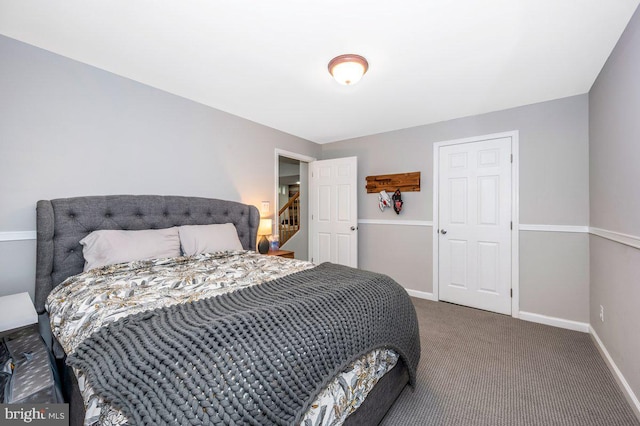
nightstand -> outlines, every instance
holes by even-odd
[[[0,319],[0,383],[2,387],[2,397],[0,401],[11,404],[58,403],[63,402],[58,380],[52,363],[50,353],[38,331],[37,325],[38,317],[28,293],[21,293],[7,296],[0,297],[0,310],[4,313]]]
[[[286,258],[294,259],[294,253],[293,251],[283,250],[277,250],[275,251],[271,251],[267,252],[267,255],[272,256],[276,256]]]
[[[16,294],[0,297],[0,311],[4,313],[0,319],[0,336],[8,335],[26,326],[38,323],[38,316],[28,292]]]

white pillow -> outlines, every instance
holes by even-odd
[[[174,227],[165,229],[143,230],[130,231],[118,230],[101,230],[92,232],[79,242],[83,247],[83,255],[85,259],[84,271],[107,265],[138,260],[174,257],[180,256],[180,242],[178,229]]]
[[[236,250],[244,250],[238,236],[235,226],[230,222],[225,224],[197,225],[187,225],[179,227],[179,235],[184,255],[190,256],[205,253],[210,253],[219,251]]]

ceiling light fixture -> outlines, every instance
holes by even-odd
[[[358,82],[367,71],[368,69],[368,62],[364,57],[354,54],[346,54],[335,57],[328,63],[328,69],[331,75],[340,83],[344,85],[352,85]]]

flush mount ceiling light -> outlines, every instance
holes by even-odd
[[[346,54],[335,57],[328,63],[328,69],[331,75],[340,83],[344,85],[352,85],[358,82],[366,72],[368,69],[368,62],[364,57],[354,54]]]

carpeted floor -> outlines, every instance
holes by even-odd
[[[517,426],[522,425],[562,425],[589,426],[640,425],[589,335],[581,333],[514,319],[506,316],[445,303],[413,299],[419,319],[422,349],[415,392],[407,386],[383,421],[384,426],[435,425],[443,426],[454,425],[468,426],[491,425]]]

